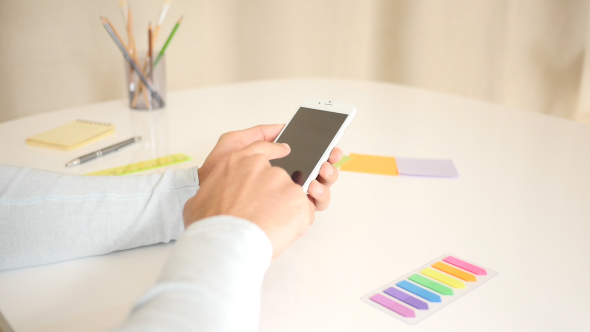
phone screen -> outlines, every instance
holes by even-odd
[[[277,141],[281,143],[286,143],[290,146],[291,150],[290,154],[283,158],[269,161],[272,166],[278,166],[286,170],[295,183],[303,185],[338,132],[348,115],[344,114],[301,107],[294,116],[282,133]]]

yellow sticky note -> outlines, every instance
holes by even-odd
[[[427,268],[422,270],[419,272],[434,279],[444,283],[454,288],[465,288],[465,284],[461,281],[454,278],[443,273],[430,268]]]
[[[391,176],[399,175],[395,159],[396,158],[390,157],[358,154],[350,153],[350,159],[339,168],[342,171],[358,172],[365,173],[387,175],[393,175]]]

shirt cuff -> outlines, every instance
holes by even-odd
[[[264,231],[257,225],[247,220],[231,216],[215,216],[195,222],[189,226],[176,244],[169,261],[160,277],[160,281],[176,281],[193,282],[199,280],[204,275],[218,274],[219,278],[227,278],[227,283],[239,287],[239,279],[253,281],[249,278],[262,280],[264,274],[268,268],[272,259],[272,244]],[[223,271],[232,273],[224,276]]]
[[[193,166],[193,168],[177,170],[174,171],[173,180],[174,189],[178,196],[178,200],[180,207],[181,214],[182,216],[182,211],[187,200],[196,195],[199,188],[198,168]],[[183,230],[184,228],[184,222],[183,224]]]

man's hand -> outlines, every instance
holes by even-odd
[[[204,183],[217,164],[224,160],[231,154],[238,151],[255,142],[260,141],[273,142],[276,138],[284,126],[281,123],[276,125],[260,125],[247,129],[238,131],[228,132],[222,135],[202,166],[198,169],[200,183]]]
[[[185,227],[196,221],[209,217],[219,215],[228,215],[242,218],[257,224],[268,236],[273,246],[273,257],[280,255],[290,243],[305,232],[314,219],[315,207],[298,185],[294,183],[286,171],[278,167],[271,167],[269,160],[285,157],[291,150],[286,144],[258,141],[221,159],[210,172],[196,195],[186,202],[183,213]]]
[[[225,133],[220,138],[218,142],[212,151],[206,159],[202,167],[198,169],[200,183],[203,185],[211,173],[219,163],[227,159],[231,154],[240,150],[258,141],[273,142],[281,131],[284,125],[278,124],[276,125],[261,125],[244,130]],[[341,159],[343,154],[339,148],[335,148],[331,153],[328,162],[324,163],[321,168],[317,180],[313,180],[309,188],[309,199],[314,203],[316,212],[324,210],[328,207],[330,199],[330,193],[329,189],[338,177],[338,171],[333,165]]]
[[[339,162],[343,155],[343,152],[338,148],[333,149],[327,162],[323,163],[320,169],[319,175],[317,179],[311,182],[308,191],[309,195],[308,198],[314,203],[316,211],[323,211],[329,206],[330,198],[330,192],[329,188],[335,183],[338,178],[338,170],[332,165]]]

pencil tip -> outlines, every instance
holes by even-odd
[[[180,24],[182,21],[184,17],[185,16],[181,16],[181,17],[178,22]]]

